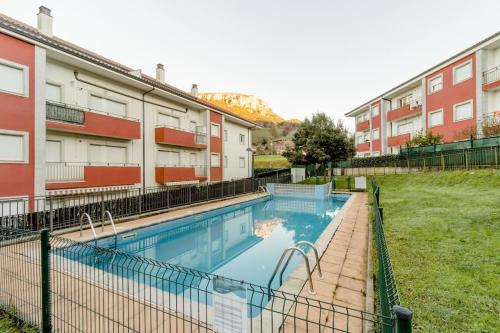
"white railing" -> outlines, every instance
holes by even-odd
[[[47,162],[46,165],[46,181],[52,182],[57,181],[65,181],[72,180],[77,181],[84,180],[84,166],[87,164],[82,162],[83,163],[74,162],[76,163],[64,162]]]

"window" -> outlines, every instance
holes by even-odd
[[[245,168],[246,166],[246,158],[244,157],[240,157],[239,160],[239,167],[241,168]]]
[[[443,86],[443,78],[442,74],[439,75],[435,77],[428,80],[428,90],[429,94],[442,90]]]
[[[399,136],[400,135],[410,133],[412,129],[412,123],[410,122],[408,123],[398,124],[397,131]]]
[[[224,130],[223,134],[224,132],[224,141],[227,142],[228,138],[228,131],[226,130]]]
[[[372,108],[372,116],[374,117],[379,115],[379,107],[378,105],[373,107]]]
[[[399,99],[397,103],[398,107],[402,107],[406,105],[410,104],[410,103],[412,99],[412,94],[410,94],[408,95],[403,97]]]
[[[12,131],[5,131],[0,131],[0,161],[5,163],[14,162],[20,162],[24,163],[28,162],[28,133]]]
[[[376,151],[374,152],[373,152],[372,156],[376,157],[380,156],[380,152]]]
[[[62,102],[62,90],[61,86],[54,84],[50,83],[46,83],[46,99],[50,101]]]
[[[239,137],[239,142],[240,144],[244,144],[246,143],[245,140],[245,136],[244,134],[240,134]]]
[[[360,123],[364,120],[363,119],[362,115],[360,115],[356,117],[356,123]]]
[[[228,158],[225,154],[224,158],[223,163],[224,168],[227,168],[228,166]]]
[[[107,113],[124,117],[126,116],[126,104],[117,101],[102,97],[91,95],[90,98],[90,108],[99,111],[105,112]]]
[[[358,135],[357,138],[357,143],[360,144],[364,142],[364,136],[362,135]]]
[[[368,131],[366,132],[364,132],[364,141],[366,142],[370,141],[370,132]]]
[[[461,82],[469,79],[472,78],[472,61],[470,60],[453,68],[453,80],[454,84],[457,84]]]
[[[180,128],[180,118],[178,117],[173,116],[164,114],[162,113],[158,113],[158,125],[160,126],[164,126],[174,128]]]
[[[217,153],[211,153],[211,167],[220,167],[220,155]]]
[[[93,163],[126,164],[126,159],[127,151],[126,147],[113,146],[94,144],[90,144],[89,149],[89,161]]]
[[[372,133],[373,131],[372,136],[373,140],[378,140],[379,138],[379,129],[373,129]]]
[[[49,162],[60,162],[62,161],[61,156],[61,150],[62,152],[61,145],[61,141],[47,140],[46,143],[46,161]]]
[[[190,126],[189,128],[191,132],[196,133],[197,123],[194,121],[190,121],[189,126]]]
[[[0,91],[19,95],[28,96],[29,92],[29,80],[28,73],[29,75],[28,67],[23,65],[17,64],[6,60],[0,59]]]
[[[454,121],[459,121],[469,119],[473,117],[473,114],[472,101],[467,101],[467,102],[459,104],[454,105]]]
[[[429,127],[433,127],[438,126],[443,124],[443,111],[442,109],[440,110],[429,113],[429,123],[428,121]]]
[[[211,123],[211,136],[214,137],[220,137],[220,125],[216,123]]]
[[[197,154],[195,153],[190,153],[190,165],[193,166],[197,166]]]
[[[180,166],[180,152],[172,151],[158,151],[157,158],[157,163],[161,165],[176,166]]]

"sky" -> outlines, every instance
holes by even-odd
[[[447,1],[433,0],[404,1],[272,0],[192,0],[188,1],[154,0],[129,1],[109,0],[0,0],[0,12],[35,26],[38,7],[43,4],[52,10],[54,34],[69,41],[133,68],[154,76],[156,63],[165,64],[167,82],[189,92],[192,83],[197,83],[201,92],[229,91],[256,95],[266,100],[276,113],[287,119],[309,117],[316,112],[324,112],[336,119],[343,119],[345,113],[398,84],[500,30],[500,0],[462,0]],[[352,128],[353,121],[347,119],[347,124]]]

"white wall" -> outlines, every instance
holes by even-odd
[[[251,175],[251,169],[249,168],[251,161],[251,155],[247,150],[251,145],[251,131],[246,127],[228,120],[228,117],[224,117],[223,130],[227,130],[227,141],[224,141],[224,132],[223,135],[223,156],[227,156],[227,165],[223,165],[223,179],[227,180],[250,177]],[[245,158],[244,168],[240,167],[240,158]],[[245,143],[240,143],[240,134],[245,135]]]
[[[401,125],[409,123],[410,125],[410,134],[414,134],[422,130],[422,122],[421,117],[419,114],[418,116],[410,118],[402,119],[397,121],[391,122],[391,131],[390,136],[402,135],[400,134],[402,133],[398,133],[398,127]]]

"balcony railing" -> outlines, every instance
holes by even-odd
[[[365,121],[358,122],[356,125],[356,131],[357,131],[361,132],[367,130],[365,129],[369,129],[370,125],[370,120],[363,120]]]
[[[69,123],[74,124],[79,124],[83,125],[85,120],[85,114],[84,110],[77,107],[71,106],[65,104],[61,104],[49,101],[46,101],[46,118],[49,120],[60,121]]]
[[[81,162],[80,162],[46,162],[46,182],[66,182],[70,181],[72,182],[81,181],[85,181],[85,167],[138,167],[138,164],[120,163]]]
[[[160,144],[164,144],[187,147],[198,148],[206,148],[207,140],[206,130],[206,126],[197,126],[195,131],[187,129],[165,125],[157,125],[155,132],[155,137],[156,143]]]
[[[205,180],[208,175],[208,170],[207,166],[203,165],[187,165],[165,164],[157,164],[156,167],[156,181],[159,183],[175,182],[192,181],[196,181]]]
[[[500,80],[500,66],[496,66],[496,67],[490,69],[482,73],[482,81],[483,85],[491,83]]]
[[[396,105],[391,108],[391,111],[399,109],[405,107],[409,107],[410,109],[414,109],[420,107],[422,104],[422,99],[420,98],[413,98],[406,102],[401,105],[398,105],[396,102]]]
[[[79,124],[83,124],[85,119],[84,114],[86,112],[90,112],[103,115],[135,121],[139,121],[139,119],[104,111],[78,106],[60,102],[47,100],[46,103],[46,109],[47,113],[46,118],[49,120],[61,121],[71,123]]]

